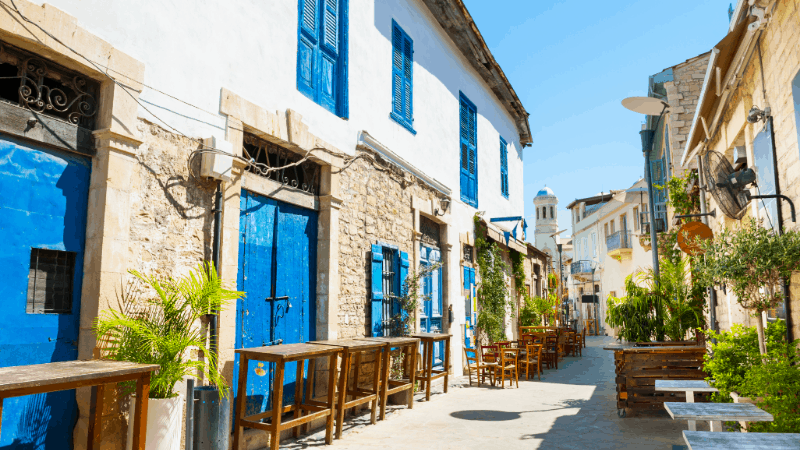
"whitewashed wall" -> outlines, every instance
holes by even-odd
[[[490,217],[505,215],[524,215],[522,150],[513,120],[419,0],[349,0],[349,120],[343,120],[302,95],[296,88],[296,62],[298,5],[296,0],[265,1],[239,0],[235,2],[204,0],[49,0],[52,5],[77,18],[79,24],[145,64],[145,84],[207,111],[202,111],[146,87],[140,97],[150,111],[189,137],[224,136],[224,117],[218,113],[222,86],[271,111],[293,109],[301,113],[312,132],[344,151],[353,154],[359,131],[365,130],[396,153],[452,189],[454,200],[459,201],[459,90],[476,105],[478,114],[479,206]],[[414,39],[414,135],[388,117],[391,110],[391,30],[392,18]],[[503,198],[500,193],[499,135],[508,142],[510,199]],[[140,107],[140,116],[161,124]]]

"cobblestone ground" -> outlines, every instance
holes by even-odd
[[[534,449],[665,449],[682,448],[681,431],[687,429],[686,421],[673,421],[666,412],[640,413],[619,419],[616,411],[613,354],[601,348],[614,340],[608,337],[589,337],[582,357],[566,357],[559,364],[559,369],[545,370],[541,380],[520,380],[519,388],[468,387],[466,377],[454,379],[447,395],[436,385],[430,402],[418,401],[412,410],[401,407],[392,407],[385,420],[373,426],[368,425],[369,415],[365,414],[346,420],[343,438],[333,442],[332,449]],[[324,446],[324,430],[290,442],[284,442],[282,448],[298,449]],[[698,430],[708,429],[699,421]]]

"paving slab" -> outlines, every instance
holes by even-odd
[[[435,385],[430,402],[417,401],[411,410],[404,407],[389,407],[386,420],[368,427],[369,414],[347,418],[343,438],[334,442],[330,449],[372,450],[376,448],[397,449],[573,449],[577,450],[616,449],[649,449],[670,450],[684,446],[682,432],[687,426],[686,421],[673,419],[664,411],[629,413],[627,418],[618,418],[616,408],[613,353],[601,349],[615,341],[609,337],[588,337],[582,357],[566,357],[559,364],[559,369],[545,370],[541,379],[520,380],[519,388],[505,388],[467,386],[466,377],[453,378],[448,395]],[[291,449],[324,447],[324,432],[317,432],[296,440],[284,442],[281,447]],[[708,431],[707,424],[701,423],[697,429]]]

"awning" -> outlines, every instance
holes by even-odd
[[[712,123],[717,111],[727,99],[730,93],[723,81],[728,79],[733,63],[737,60],[736,56],[745,38],[751,38],[755,31],[749,31],[748,26],[758,19],[754,16],[750,16],[741,22],[717,44],[713,47],[700,96],[681,160],[681,166],[684,166],[699,153],[707,139],[706,132],[712,134],[716,123]]]

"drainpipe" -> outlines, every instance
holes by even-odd
[[[702,159],[699,153],[696,158],[698,169],[698,182],[700,186],[700,202],[701,214],[707,214],[707,208],[705,194],[705,189]],[[717,332],[716,321],[716,291],[713,286],[707,287],[709,299],[709,311],[710,327],[713,331]],[[708,225],[708,216],[704,215],[700,217],[703,224]],[[716,343],[716,339],[712,339],[712,342]]]
[[[212,249],[212,258],[213,264],[218,276],[221,274],[220,248],[222,224],[222,181],[218,181],[215,195],[214,220],[214,229]],[[209,330],[210,350],[212,354],[217,355],[218,339],[218,315],[219,311],[215,310],[209,314]]]

